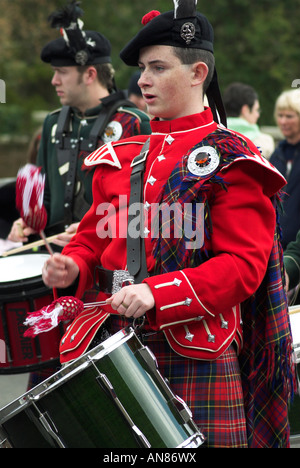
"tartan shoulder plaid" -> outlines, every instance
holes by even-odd
[[[188,203],[192,204],[191,225],[194,233],[196,226],[196,205],[203,202],[205,209],[205,218],[204,233],[206,238],[210,238],[212,229],[210,218],[209,206],[207,196],[209,188],[212,184],[220,184],[226,191],[226,186],[221,175],[221,170],[230,164],[237,158],[245,158],[249,155],[254,155],[247,146],[245,140],[233,134],[225,129],[217,129],[188,151],[188,153],[177,163],[165,185],[160,202],[161,206],[165,204],[170,206],[174,203],[179,203],[183,206]],[[183,265],[190,266],[195,266],[202,263],[209,256],[204,243],[201,249],[187,251],[186,247],[186,241],[191,239],[185,237],[184,230],[181,229],[182,237],[178,239],[173,235],[176,227],[177,218],[174,215],[170,220],[170,235],[167,239],[163,234],[164,230],[164,226],[161,222],[158,228],[159,236],[153,239],[153,256],[157,259],[156,266],[156,273],[162,273],[170,271],[174,271]],[[219,165],[214,171],[204,176],[195,175],[188,171],[187,162],[191,153],[200,148],[206,146],[213,147],[217,152],[219,156]]]
[[[254,295],[243,304],[243,321],[244,347],[239,357],[243,384],[245,407],[247,422],[248,442],[250,447],[283,447],[289,444],[288,404],[296,387],[296,372],[293,356],[287,301],[283,286],[283,257],[280,242],[280,229],[278,225],[265,277],[261,285]],[[160,203],[204,203],[205,216],[204,239],[209,239],[212,230],[207,193],[211,184],[219,184],[226,190],[226,185],[222,178],[222,169],[238,158],[254,156],[244,139],[220,127],[191,149],[177,164],[165,185]],[[153,254],[156,259],[156,270],[157,274],[199,265],[210,257],[204,245],[200,249],[192,250],[185,249],[185,240],[184,232],[180,240],[171,234],[168,239],[163,236],[163,226],[159,226],[159,237],[153,240]],[[188,172],[187,163],[188,157],[194,150],[204,146],[212,146],[219,153],[220,163],[215,171],[203,177]],[[276,212],[280,196],[275,196],[273,202]],[[196,217],[193,212],[192,219],[195,227]],[[173,225],[177,220],[173,219],[170,224]]]
[[[254,295],[243,304],[243,326],[244,346],[239,357],[243,385],[245,405],[247,413],[247,418],[249,445],[255,448],[263,448],[267,447],[276,448],[289,446],[289,438],[288,407],[297,388],[296,369],[293,357],[293,349],[288,312],[287,300],[283,285],[284,272],[282,247],[280,241],[280,233],[278,229],[274,236],[274,242],[265,277],[262,283]],[[274,198],[272,203],[276,204],[278,199]]]

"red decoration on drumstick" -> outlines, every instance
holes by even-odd
[[[24,323],[24,325],[31,327],[24,333],[24,337],[33,337],[43,332],[47,332],[56,327],[60,321],[74,320],[84,309],[107,305],[106,301],[101,301],[90,303],[84,303],[79,299],[72,296],[63,296],[53,301],[50,305],[46,306],[39,310],[28,314]]]
[[[54,301],[49,305],[44,307],[38,311],[32,312],[27,315],[24,325],[31,327],[24,333],[24,337],[33,337],[43,332],[47,332],[56,327],[59,322],[74,319],[84,310],[84,303],[80,300],[71,296],[64,296]]]
[[[21,216],[27,225],[39,233],[45,244],[47,249],[52,256],[53,252],[45,236],[44,232],[47,222],[47,213],[43,204],[45,181],[45,176],[41,174],[41,169],[31,164],[27,164],[18,171],[16,183],[16,206],[19,211]]]

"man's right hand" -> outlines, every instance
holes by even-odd
[[[72,285],[76,279],[79,274],[79,267],[72,258],[58,253],[56,253],[47,259],[43,267],[42,274],[43,280],[46,285],[51,288],[66,288]]]

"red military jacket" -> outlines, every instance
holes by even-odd
[[[275,211],[271,199],[286,182],[276,169],[262,157],[256,147],[243,136],[243,140],[244,152],[221,169],[212,168],[222,178],[223,184],[209,184],[207,197],[212,228],[209,238],[205,237],[205,249],[211,253],[210,258],[199,266],[186,268],[147,277],[145,281],[151,289],[155,300],[155,308],[146,314],[152,329],[163,331],[171,347],[180,355],[205,360],[217,359],[234,341],[239,349],[242,345],[241,304],[255,292],[263,280],[272,246],[276,221]],[[80,224],[77,234],[63,252],[73,258],[79,267],[80,273],[77,296],[81,297],[85,290],[92,286],[94,269],[98,264],[110,270],[126,269],[127,206],[129,202],[131,165],[133,158],[139,154],[148,136],[138,136],[104,146],[87,157],[86,166],[97,166],[93,181],[93,205]],[[210,108],[199,114],[181,118],[171,121],[151,121],[152,131],[144,178],[143,204],[148,215],[161,198],[161,194],[176,163],[201,141],[220,127],[213,120]],[[153,251],[153,242],[147,221],[145,243],[148,273],[153,273],[156,261]],[[83,336],[79,332],[73,335],[72,344],[65,343],[62,352],[81,350]],[[109,308],[105,307],[106,312],[116,313]]]

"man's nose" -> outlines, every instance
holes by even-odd
[[[150,84],[150,79],[149,74],[145,71],[143,71],[137,83],[138,85],[141,89],[146,86],[149,86]]]
[[[54,72],[51,82],[52,85],[55,86],[57,85],[59,81],[57,72]]]

